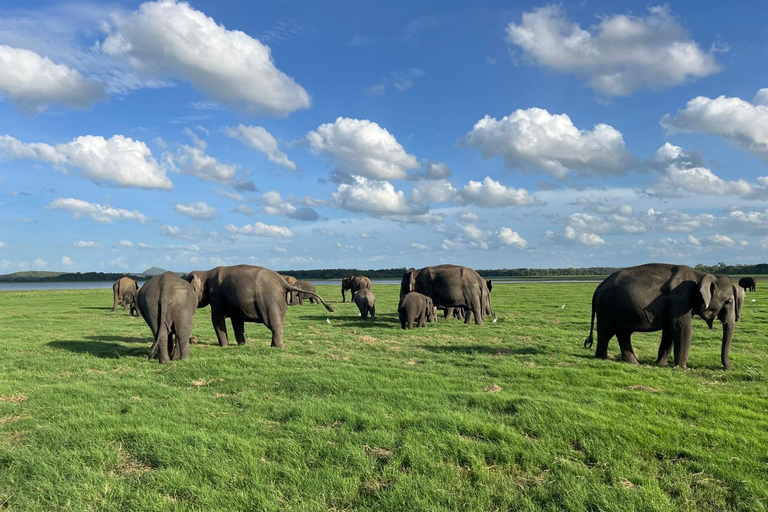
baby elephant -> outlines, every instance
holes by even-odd
[[[136,300],[141,315],[149,326],[154,336],[154,342],[151,348],[149,359],[153,358],[155,354],[159,349],[159,363],[165,363],[172,359],[183,359],[190,355],[189,343],[193,322],[193,316],[198,304],[197,294],[191,284],[170,272],[150,278],[139,291]]]
[[[426,321],[433,322],[435,319],[435,308],[431,298],[418,292],[409,292],[401,300],[398,308],[398,312],[402,329],[413,329],[414,320],[417,321],[417,327],[426,327]]]
[[[124,307],[130,307],[129,312],[129,316],[133,317],[134,316],[138,317],[139,315],[136,301],[138,293],[137,291],[130,290],[123,295],[123,303]]]
[[[359,310],[363,320],[367,320],[369,312],[372,320],[375,321],[375,294],[369,289],[364,288],[359,290],[353,295],[353,299]]]

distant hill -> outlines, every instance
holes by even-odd
[[[167,272],[167,270],[156,267],[152,267],[149,269],[145,270],[142,274],[146,276],[153,276],[162,274],[166,272]]]
[[[0,275],[0,281],[35,281],[46,278],[52,278],[64,274],[64,272],[46,271],[22,271],[9,274]]]

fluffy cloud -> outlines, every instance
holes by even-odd
[[[0,242],[0,249],[2,249],[6,247],[6,244],[2,242]]]
[[[290,77],[276,68],[269,47],[241,31],[229,30],[186,3],[173,0],[160,0],[141,4],[137,10],[127,14],[114,16],[111,31],[101,45],[101,50],[108,55],[124,59],[142,75],[156,77],[175,77],[187,81],[214,100],[250,114],[286,115],[298,109],[308,108],[311,102],[308,93]]]
[[[498,233],[498,239],[501,243],[505,245],[517,247],[522,249],[526,248],[528,244],[526,240],[520,236],[517,232],[507,227],[502,227]]]
[[[600,245],[605,244],[605,240],[596,234],[585,232],[577,232],[572,226],[566,226],[564,233],[564,239],[575,241],[583,245]]]
[[[412,243],[411,246],[411,248],[421,251],[427,251],[431,249],[427,246],[423,244],[417,243]]]
[[[461,200],[457,189],[451,183],[446,180],[441,180],[431,181],[421,180],[413,190],[411,196],[413,201],[419,203],[434,203],[457,202]]]
[[[277,140],[264,128],[257,126],[246,126],[241,124],[234,128],[226,127],[223,132],[229,137],[239,140],[246,145],[266,155],[269,161],[281,166],[292,170],[296,170],[296,164],[288,158],[286,154],[279,150]]]
[[[592,131],[578,129],[566,114],[553,115],[541,108],[532,108],[525,110],[518,110],[500,120],[487,116],[477,122],[465,139],[465,145],[481,150],[484,158],[503,156],[507,169],[512,170],[541,171],[561,180],[573,172],[582,176],[609,175],[623,174],[637,164],[636,159],[626,150],[622,133],[607,124],[597,124]]]
[[[200,229],[192,228],[183,228],[171,225],[160,225],[158,228],[158,232],[162,235],[187,241],[194,241],[201,233]],[[137,244],[134,246],[141,248],[142,244]]]
[[[607,96],[625,96],[644,88],[655,90],[677,85],[718,72],[721,68],[711,52],[704,52],[665,6],[650,7],[648,15],[644,17],[617,15],[603,18],[598,25],[589,31],[568,20],[561,6],[549,5],[523,14],[521,24],[510,23],[507,27],[507,41],[517,46],[536,63],[547,68],[584,77],[591,88]]]
[[[24,111],[31,112],[40,112],[45,110],[49,104],[59,104],[82,108],[90,106],[93,102],[103,98],[105,94],[101,85],[82,76],[79,72],[64,65],[54,63],[49,59],[29,50],[0,45],[0,94],[6,97]]]
[[[751,103],[740,98],[721,96],[713,99],[700,96],[689,101],[684,109],[678,111],[674,117],[668,114],[663,117],[661,123],[669,132],[701,132],[720,136],[743,148],[752,151],[768,162],[768,89],[761,89]]]
[[[68,256],[63,256],[61,260],[61,263],[66,266],[73,266],[74,264],[74,262],[72,258]]]
[[[192,219],[201,220],[208,220],[216,217],[217,213],[215,208],[208,205],[204,202],[193,202],[195,203],[183,204],[176,203],[174,206],[174,211],[179,214],[184,215]]]
[[[263,206],[262,208],[265,213],[272,215],[282,215],[294,219],[304,221],[314,221],[319,219],[319,214],[314,210],[307,207],[297,208],[288,202],[283,200],[280,193],[276,191],[270,191],[263,194],[258,200]]]
[[[0,151],[9,158],[24,159],[34,159],[47,162],[59,169],[79,168],[84,176],[99,184],[104,184],[121,187],[137,187],[147,189],[170,189],[173,185],[166,175],[166,169],[158,164],[147,145],[143,142],[120,135],[115,135],[108,139],[98,136],[87,135],[78,137],[69,142],[52,146],[45,143],[26,143],[4,134],[0,139]]]
[[[289,228],[280,226],[265,224],[261,222],[257,222],[252,224],[247,224],[241,227],[237,227],[231,224],[225,226],[225,230],[230,233],[235,235],[258,236],[274,238],[294,238],[296,235]]]
[[[197,177],[205,181],[213,181],[228,184],[232,184],[236,174],[236,167],[220,163],[214,158],[204,153],[200,148],[183,145],[176,159],[183,173]]]
[[[487,208],[511,206],[525,206],[534,205],[539,202],[525,189],[516,189],[505,186],[487,176],[482,182],[470,180],[461,191],[461,197],[468,203]]]
[[[384,181],[370,180],[361,176],[353,176],[353,183],[339,185],[337,192],[332,194],[337,206],[346,210],[381,217],[389,215],[404,215],[426,213],[426,208],[416,210],[409,205],[404,193],[396,190],[391,183]]]
[[[334,123],[327,123],[308,133],[307,138],[313,151],[335,161],[340,172],[381,180],[394,179],[405,179],[408,171],[419,167],[416,157],[407,153],[391,133],[372,121],[338,117]]]
[[[99,243],[92,241],[81,241],[83,240],[73,243],[73,247],[80,248],[101,248],[101,245]],[[0,244],[0,247],[2,247],[2,244]]]
[[[70,211],[76,218],[87,216],[98,222],[106,223],[110,223],[116,220],[135,220],[141,223],[148,223],[152,220],[138,211],[134,210],[119,209],[103,205],[72,198],[57,198],[46,206],[47,209]]]

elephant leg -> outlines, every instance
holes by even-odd
[[[283,320],[279,318],[271,318],[269,324],[265,323],[272,333],[271,347],[276,348],[282,349],[284,347],[283,342]]]
[[[639,364],[631,346],[631,331],[620,331],[617,333],[617,337],[620,347],[623,361],[633,364]]]
[[[156,342],[159,353],[159,361],[162,365],[170,361],[169,346],[169,341],[171,341],[171,337],[165,327],[161,325],[158,327],[159,331],[157,335]]]
[[[613,337],[614,333],[613,331],[605,326],[601,326],[599,321],[600,317],[598,315],[597,341],[597,345],[595,357],[603,359],[607,359],[608,355],[608,347],[610,339]]]
[[[189,322],[189,325],[179,329],[177,326],[176,340],[177,350],[179,354],[178,359],[184,359],[190,357],[190,341],[192,326],[191,322]]]
[[[426,320],[425,322],[426,315],[423,311],[422,314],[418,317],[417,321],[418,319],[417,327],[426,327]]]
[[[178,336],[171,331],[168,336],[168,351],[170,355],[172,360],[177,360],[181,358],[180,348],[178,342]]]
[[[375,306],[373,306],[370,308],[371,320],[374,321],[375,321]]]
[[[454,308],[452,307],[446,307],[444,311],[444,318],[448,319],[454,317]]]
[[[662,336],[658,352],[658,356],[655,364],[662,366],[666,366],[669,357],[672,351],[673,343],[673,335],[670,329],[664,328],[662,331]]]
[[[243,319],[235,318],[231,318],[233,329],[238,345],[244,345],[246,342],[245,332],[244,331],[245,327],[245,323]]]
[[[117,310],[118,300],[118,291],[115,289],[113,289],[113,305],[112,310],[113,312]]]
[[[219,345],[222,347],[228,346],[228,337],[226,327],[226,320],[224,315],[214,311],[212,307],[211,314],[212,318],[212,322],[218,341]]]
[[[689,313],[687,316],[676,323],[677,323],[674,335],[674,353],[675,365],[687,370],[687,363],[691,342],[692,332],[691,317]]]
[[[477,325],[483,325],[484,321],[483,316],[484,311],[479,297],[473,297],[470,302],[469,307],[465,310],[466,317],[465,322],[469,325],[470,311],[474,317],[475,323]]]

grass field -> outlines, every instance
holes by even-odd
[[[355,305],[338,303],[339,287],[319,286],[318,293],[334,300],[335,314],[313,305],[288,308],[284,350],[269,349],[269,332],[258,324],[247,324],[248,345],[218,348],[207,310],[197,311],[194,333],[200,338],[189,359],[163,366],[147,360],[151,332],[142,320],[111,312],[111,290],[0,293],[0,510],[28,511],[409,510],[767,510],[768,506],[768,344],[763,326],[768,322],[768,287],[748,296],[730,356],[735,369],[724,373],[719,361],[720,328],[711,331],[697,318],[688,371],[653,366],[660,334],[635,335],[633,341],[642,366],[594,359],[581,345],[588,332],[592,283],[495,285],[492,296],[499,321],[481,327],[443,320],[425,329],[402,331],[396,319],[397,286],[376,286],[378,318],[373,324],[360,321]],[[619,354],[614,338],[609,353]]]

